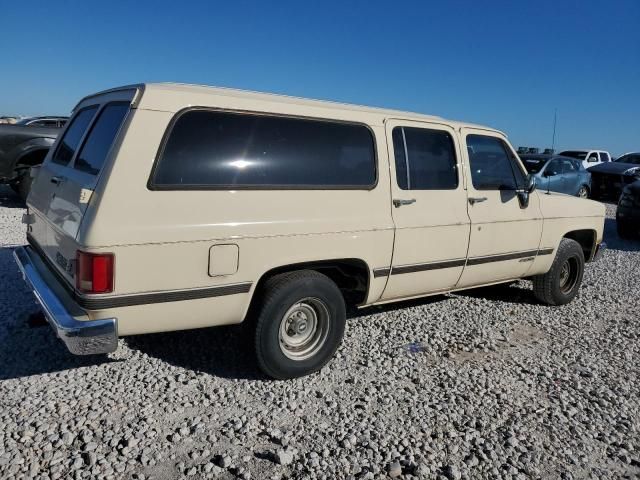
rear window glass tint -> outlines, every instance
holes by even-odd
[[[188,188],[196,189],[246,187],[297,188],[369,188],[376,182],[375,153],[373,137],[368,128],[362,125],[293,118],[195,110],[182,114],[174,124],[152,177],[152,187],[173,189]]]
[[[458,180],[454,147],[453,141],[450,135],[445,131],[406,127],[395,127],[392,136],[393,136],[398,186],[404,190],[441,190],[456,189],[458,185]],[[408,156],[408,165],[405,151]]]
[[[71,122],[59,144],[55,153],[52,159],[54,163],[65,165],[72,159],[87,128],[96,113],[98,106],[92,106],[79,111]]]
[[[100,171],[109,150],[129,108],[129,103],[114,103],[106,106],[101,112],[97,120],[93,126],[75,162],[75,169],[83,171],[95,175]]]

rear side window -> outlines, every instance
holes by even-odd
[[[362,125],[282,117],[230,113],[201,110],[191,110],[178,117],[169,134],[151,177],[150,188],[167,189],[190,189],[259,188],[370,188],[376,183],[376,166],[374,141],[370,130]]]
[[[516,164],[514,159],[502,141],[498,138],[480,135],[468,135],[466,139],[472,176],[473,187],[477,190],[515,190],[524,184],[524,174]]]
[[[67,165],[73,157],[86,130],[98,109],[98,106],[91,106],[79,111],[71,122],[59,144],[53,157],[52,162],[63,165]]]
[[[458,185],[458,178],[454,145],[452,137],[446,131],[407,127],[395,127],[392,133],[396,166],[397,185],[404,190],[441,190],[456,189]]]
[[[75,162],[75,169],[94,175],[98,174],[111,147],[111,146],[129,108],[129,103],[113,103],[105,106],[100,113],[89,134]]]

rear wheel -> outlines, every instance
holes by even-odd
[[[584,254],[582,248],[579,243],[571,239],[563,238],[561,242],[550,270],[546,274],[534,276],[533,279],[534,294],[539,301],[549,305],[563,305],[572,301],[578,293],[582,280],[584,272]]]
[[[581,186],[578,192],[577,196],[581,198],[589,198],[589,189],[586,185],[582,185],[584,186]]]
[[[300,377],[321,369],[333,356],[342,339],[346,322],[345,303],[342,294],[334,282],[324,275],[314,271],[306,270],[278,275],[266,281],[260,298],[255,321],[255,348],[257,361],[262,371],[273,378],[282,379]]]

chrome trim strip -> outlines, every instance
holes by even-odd
[[[110,297],[99,297],[77,296],[77,301],[80,306],[89,310],[101,310],[105,309],[149,304],[162,303],[208,298],[249,292],[253,282],[243,282],[235,284],[228,284],[219,286],[186,290],[162,291],[158,292],[129,295]]]
[[[377,268],[373,269],[373,274],[374,278],[383,277],[388,276],[391,270],[389,267],[384,267],[382,268]]]
[[[451,260],[437,262],[433,262],[421,264],[406,265],[396,266],[392,267],[391,275],[419,272],[420,271],[425,271],[448,268],[459,267],[465,265],[466,259],[455,259]]]
[[[493,255],[481,257],[472,257],[467,260],[467,265],[470,266],[501,261],[513,260],[528,257],[534,257],[538,254],[538,250],[530,250],[528,251],[516,252],[503,254]]]
[[[373,270],[374,278],[385,276],[402,274],[464,266],[477,265],[488,263],[511,260],[524,259],[519,261],[532,261],[537,256],[553,254],[554,248],[547,248],[545,249],[516,252],[479,257],[474,257],[467,259],[455,259],[443,261],[395,266],[391,267],[377,268]]]

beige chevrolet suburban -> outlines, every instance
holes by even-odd
[[[146,84],[117,88],[83,98],[36,176],[23,222],[27,224],[28,245],[14,250],[17,262],[51,325],[73,354],[112,353],[120,336],[242,323],[249,326],[259,366],[274,378],[291,378],[319,370],[332,356],[343,338],[346,307],[360,307],[527,278],[532,279],[534,294],[543,303],[562,306],[578,294],[585,263],[597,259],[603,250],[604,206],[592,201],[537,190],[504,134],[493,129],[418,114],[227,89],[171,84]]]

